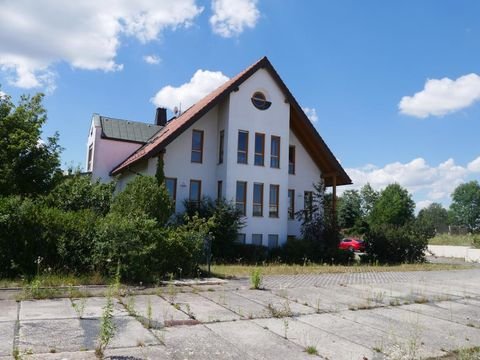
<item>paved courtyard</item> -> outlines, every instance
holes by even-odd
[[[251,290],[247,279],[230,281],[221,285],[167,286],[154,294],[125,296],[115,299],[113,318],[117,331],[106,352],[107,357],[114,359],[307,359],[315,358],[336,359],[413,359],[441,357],[452,350],[480,346],[480,268],[466,270],[422,272],[408,272],[282,276],[272,276],[264,279],[264,290]],[[95,359],[94,351],[99,333],[101,313],[107,299],[101,297],[90,297],[84,299],[59,299],[17,302],[13,300],[0,300],[0,359],[10,359],[15,348],[23,359]]]

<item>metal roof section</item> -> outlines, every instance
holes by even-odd
[[[150,138],[163,128],[162,126],[140,122],[107,117],[103,116],[99,116],[99,118],[102,130],[102,137],[109,139],[123,141],[133,142],[145,144]]]

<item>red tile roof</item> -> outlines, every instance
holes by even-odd
[[[158,155],[171,142],[233,91],[237,89],[240,85],[260,68],[265,68],[271,75],[284,92],[291,106],[291,127],[300,139],[324,174],[337,176],[336,185],[352,184],[350,179],[312,124],[269,61],[265,56],[253,64],[190,107],[177,118],[171,121],[144,145],[111,171],[111,175],[116,175],[139,161]],[[331,185],[327,180],[327,185]]]

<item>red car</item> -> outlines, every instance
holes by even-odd
[[[363,240],[355,238],[345,238],[340,241],[339,245],[339,249],[345,250],[362,252],[365,251],[365,244]]]

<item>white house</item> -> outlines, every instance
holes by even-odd
[[[304,207],[311,198],[314,184],[322,177],[326,185],[333,187],[334,194],[336,186],[350,184],[351,180],[338,162],[266,57],[264,57],[228,81],[175,118],[167,122],[165,109],[157,108],[156,125],[113,119],[94,114],[88,142],[87,170],[92,172],[92,177],[107,181],[113,176],[119,177],[119,190],[123,189],[126,183],[139,174],[155,175],[159,156],[163,157],[166,185],[176,205],[176,211],[182,211],[184,199],[199,201],[202,196],[231,199],[246,216],[246,225],[239,237],[239,241],[273,247],[284,243],[288,236],[300,236],[300,223],[295,219],[293,214]]]

